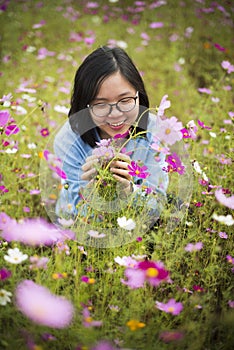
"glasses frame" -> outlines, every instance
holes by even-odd
[[[94,111],[93,112],[93,107],[96,105],[98,105],[98,103],[93,105],[89,105],[89,103],[87,106],[92,112],[96,117],[101,118],[105,117],[111,114],[112,111],[114,106],[115,106],[118,111],[123,112],[128,112],[132,111],[135,107],[136,105],[136,101],[139,96],[139,90],[138,92],[137,90],[136,95],[135,97],[128,96],[130,97],[125,97],[121,99],[115,103],[109,104],[111,103],[102,103],[109,106],[109,113],[106,114],[102,116],[96,115]],[[135,103],[133,107],[130,110],[124,111],[121,110],[118,105],[119,103],[120,102],[125,99],[127,99],[130,98],[134,99]]]

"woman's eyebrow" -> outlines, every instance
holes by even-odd
[[[118,99],[124,96],[129,96],[133,95],[133,93],[129,91],[125,91],[127,92],[122,93],[117,96],[117,100]],[[108,99],[104,97],[97,97],[93,100],[96,101],[98,101],[103,100],[108,101]]]

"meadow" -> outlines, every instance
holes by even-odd
[[[54,0],[48,1],[0,0],[1,35],[0,80],[0,131],[1,135],[0,174],[0,349],[60,350],[177,350],[229,350],[233,348],[234,300],[233,277],[234,273],[233,214],[234,205],[233,182],[233,100],[234,66],[233,5],[231,1],[183,0],[117,1]],[[150,99],[150,109],[156,115],[161,114],[170,121],[174,115],[181,126],[179,154],[183,171],[168,161],[169,186],[168,201],[156,223],[148,230],[143,220],[146,214],[126,206],[108,221],[100,221],[99,226],[88,226],[89,241],[87,238],[87,221],[79,217],[75,226],[65,218],[57,226],[54,213],[63,175],[58,161],[52,154],[54,136],[67,119],[75,72],[85,57],[96,48],[105,44],[124,48],[140,70]],[[117,228],[121,234],[121,241],[100,243],[114,220],[118,221]]]

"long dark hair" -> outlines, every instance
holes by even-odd
[[[102,46],[94,51],[88,56],[85,59],[76,72],[73,91],[71,99],[71,107],[69,113],[69,119],[72,130],[80,135],[84,142],[88,143],[91,147],[95,147],[97,139],[97,134],[95,131],[96,126],[92,119],[87,106],[89,104],[94,100],[99,90],[101,84],[105,78],[118,71],[122,74],[125,78],[139,93],[139,104],[140,106],[138,118],[143,112],[149,108],[149,100],[144,85],[143,81],[139,72],[131,59],[124,50],[118,47],[111,48],[106,46]],[[140,119],[138,125],[138,130],[147,130],[148,117],[148,113],[144,113]]]

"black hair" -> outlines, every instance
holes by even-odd
[[[92,147],[96,147],[97,135],[95,131],[96,126],[92,119],[87,106],[89,104],[94,100],[104,79],[114,73],[119,71],[124,77],[139,93],[139,105],[140,105],[138,118],[143,112],[149,108],[149,100],[144,85],[144,83],[139,72],[131,59],[125,51],[118,47],[111,48],[107,46],[102,46],[94,51],[89,55],[85,59],[76,72],[73,91],[71,99],[71,105],[69,113],[69,119],[72,130],[80,135],[84,142],[88,143]],[[141,130],[147,130],[148,117],[148,113],[144,113],[140,119],[138,125],[137,132]]]

